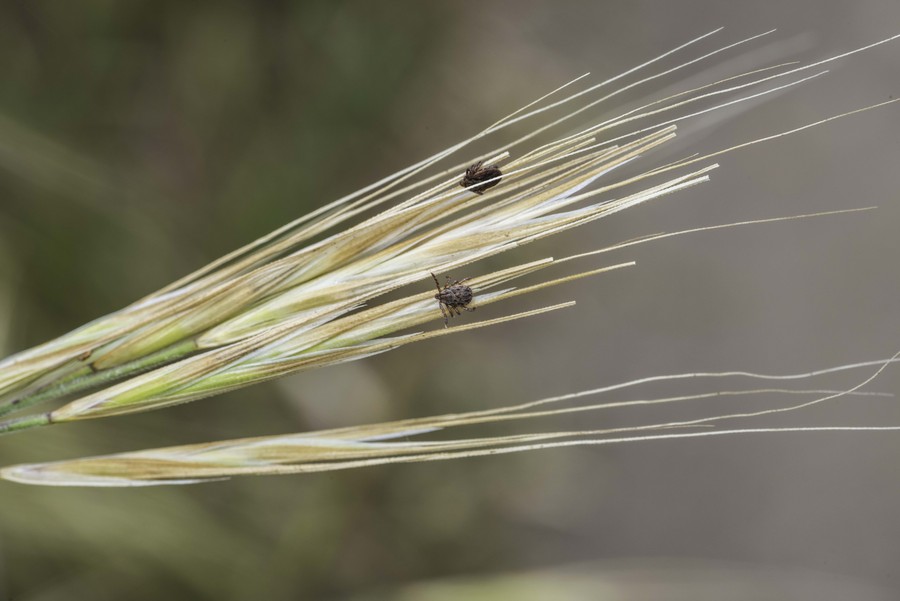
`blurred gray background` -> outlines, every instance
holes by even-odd
[[[611,76],[721,25],[723,43],[777,27],[780,33],[754,47],[757,61],[816,60],[900,33],[900,4],[894,0],[721,2],[712,0],[510,1],[502,2],[296,2],[185,4],[177,2],[0,2],[0,355],[27,348],[119,307],[306,212],[455,142],[580,73]],[[796,599],[887,600],[900,596],[899,435],[845,433],[750,436],[632,444],[296,477],[242,479],[190,488],[129,490],[55,490],[0,483],[0,598],[20,600],[89,599]],[[445,339],[157,413],[49,429],[0,439],[3,465],[499,406],[649,376],[690,371],[743,370],[785,374],[890,356],[900,348],[897,260],[900,255],[900,108],[888,107],[722,157],[711,182],[505,257],[495,265],[581,252],[649,233],[800,213],[878,205],[878,211],[684,236],[620,252],[608,261],[637,260],[637,267],[524,298],[515,310],[576,298],[578,307],[548,316]],[[830,76],[723,119],[693,123],[669,158],[721,148],[900,95],[900,42],[836,63]],[[900,425],[897,399],[845,398],[806,412],[753,423],[761,425]],[[651,408],[603,414],[596,423],[626,425],[764,406],[763,400],[718,400],[676,410]],[[870,385],[873,390],[900,393],[897,367]],[[813,385],[850,387],[873,372],[863,370]],[[673,388],[659,385],[616,398],[671,395]],[[678,79],[622,99],[627,107]]]

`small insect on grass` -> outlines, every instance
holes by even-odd
[[[431,273],[438,291],[433,297],[438,301],[444,320],[445,328],[449,327],[449,316],[453,316],[455,310],[456,315],[461,315],[460,309],[473,312],[476,308],[467,306],[473,301],[473,293],[472,288],[462,283],[471,278],[466,278],[450,282],[450,276],[447,276],[447,283],[442,288],[436,276]]]
[[[500,183],[501,179],[502,173],[497,165],[483,166],[483,161],[478,161],[466,169],[463,179],[460,182],[460,186],[464,187],[477,194],[481,195],[488,189]]]

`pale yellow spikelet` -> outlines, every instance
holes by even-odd
[[[139,486],[194,483],[242,475],[294,474],[364,467],[383,464],[443,460],[554,448],[746,433],[820,431],[900,431],[900,426],[854,427],[752,427],[733,429],[709,429],[710,425],[729,420],[759,417],[798,410],[848,395],[887,397],[884,393],[860,392],[890,364],[897,361],[897,355],[887,360],[848,365],[802,374],[770,375],[741,372],[694,373],[646,378],[592,390],[493,409],[312,432],[211,442],[57,462],[11,466],[0,471],[4,479],[31,484],[62,486]],[[437,441],[410,440],[434,432],[481,424],[548,418],[558,415],[662,403],[671,404],[713,398],[745,398],[764,395],[817,395],[812,400],[779,407],[719,414],[704,418],[626,427],[445,439]],[[769,380],[801,380],[835,372],[877,366],[875,373],[848,390],[749,389],[559,407],[560,403],[636,387],[650,382],[735,377]]]

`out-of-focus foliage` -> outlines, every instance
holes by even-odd
[[[392,105],[419,71],[424,68],[447,20],[441,8],[394,2],[390,8],[343,2],[281,2],[192,5],[176,2],[87,3],[8,3],[0,8],[0,223],[3,247],[18,271],[29,273],[17,286],[16,327],[8,351],[35,343],[129,302],[193,268],[386,172],[385,149],[395,132],[385,131]]]

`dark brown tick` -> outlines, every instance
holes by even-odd
[[[438,303],[444,318],[445,328],[449,326],[448,318],[453,315],[455,310],[456,315],[461,315],[460,309],[473,312],[476,308],[467,306],[473,301],[473,291],[469,286],[462,284],[470,278],[450,282],[450,276],[447,276],[447,282],[442,289],[435,275],[431,273],[438,291],[434,296]]]
[[[480,195],[490,188],[500,183],[501,179],[502,173],[497,165],[483,166],[483,161],[478,161],[466,169],[463,179],[458,183],[463,187]]]

